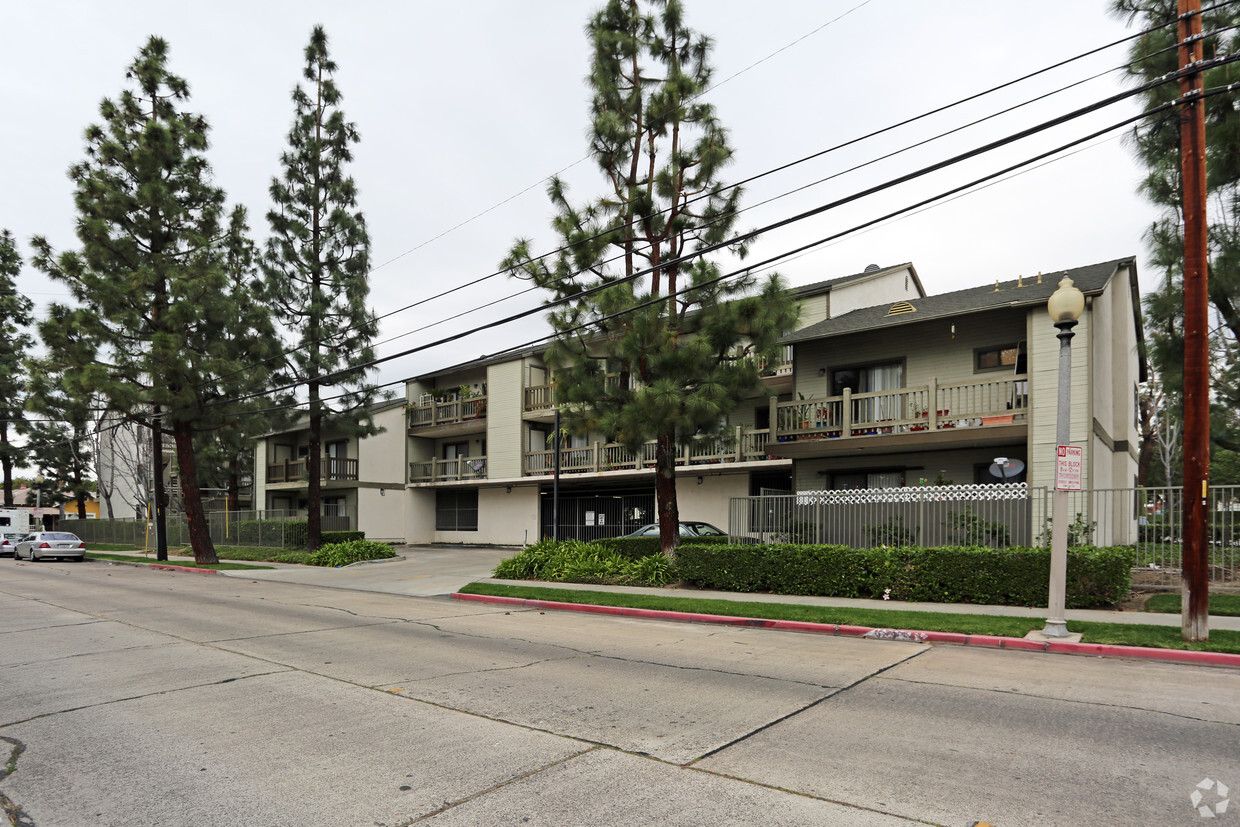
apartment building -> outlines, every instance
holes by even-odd
[[[328,530],[364,530],[369,538],[382,541],[405,541],[403,497],[406,479],[405,456],[402,443],[405,430],[405,400],[398,398],[377,403],[369,408],[374,421],[382,431],[366,439],[326,430],[322,434],[319,468],[321,505],[324,528]],[[304,418],[287,428],[260,438],[255,453],[255,508],[292,517],[305,517],[310,474],[316,471],[308,461],[310,436],[308,419]]]
[[[731,412],[723,436],[698,439],[682,451],[677,466],[680,518],[705,521],[727,528],[730,498],[763,492],[905,486],[927,481],[998,482],[990,470],[998,456],[1027,466],[1015,479],[1044,486],[1053,482],[1058,340],[1044,307],[1065,274],[1086,294],[1086,307],[1073,344],[1072,442],[1085,448],[1087,487],[1130,487],[1135,481],[1138,443],[1137,386],[1146,376],[1138,348],[1142,335],[1135,261],[1126,258],[1055,273],[1018,277],[952,293],[927,295],[912,264],[878,267],[796,289],[802,312],[799,328],[785,337],[784,357],[763,370],[763,385]],[[371,537],[421,543],[518,545],[551,534],[556,507],[561,536],[616,536],[655,520],[653,442],[635,454],[597,434],[563,434],[556,475],[554,379],[537,349],[455,366],[408,379],[405,399],[382,411],[385,433],[338,448],[356,464],[326,468],[323,489],[343,492],[343,507]],[[257,475],[256,503],[293,506],[302,487],[281,477],[281,462],[295,468],[300,437],[294,432],[267,437],[257,452],[268,466]]]

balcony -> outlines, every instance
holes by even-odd
[[[779,404],[776,410],[776,443],[770,453],[790,457],[824,456],[854,451],[866,444],[872,449],[906,450],[912,448],[950,447],[954,443],[1000,442],[1026,438],[1028,423],[1028,378],[1022,375],[1003,379],[945,383],[932,379],[927,385],[864,393],[851,393],[818,399],[810,398]]]
[[[487,460],[486,456],[443,459],[435,459],[424,461],[410,462],[409,483],[423,483],[487,479]]]
[[[761,461],[769,459],[766,451],[770,431],[736,429],[729,440],[713,437],[695,438],[690,446],[681,449],[676,459],[677,467],[727,463]],[[597,442],[590,446],[561,449],[561,474],[569,474],[648,469],[654,466],[656,441],[650,441],[643,444],[636,455],[620,444]],[[524,453],[522,473],[526,476],[545,476],[554,474],[555,450],[528,452]]]
[[[539,416],[546,416],[554,414],[555,404],[554,384],[526,386],[523,391],[523,413]]]
[[[286,460],[281,463],[271,463],[267,465],[267,483],[303,483],[309,481],[308,462],[302,458],[301,460]],[[345,481],[358,479],[358,462],[357,458],[323,457],[320,461],[320,479],[324,481]]]
[[[443,399],[436,399],[427,394],[409,410],[409,430],[411,435],[430,437],[438,437],[483,432],[486,426],[487,396],[481,395],[462,398],[455,394]]]

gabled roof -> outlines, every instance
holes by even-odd
[[[904,269],[910,270],[919,293],[924,296],[925,292],[911,261],[899,264],[883,267],[873,265],[861,272],[797,287],[791,288],[794,297],[800,298],[819,293],[828,292],[830,288],[854,281],[862,281]]]
[[[1135,259],[1129,257],[1042,275],[1026,276],[981,287],[901,301],[900,305],[910,305],[913,311],[903,306],[895,313],[891,303],[858,309],[793,332],[782,339],[783,343],[789,344],[859,332],[901,326],[939,318],[944,318],[1003,308],[1045,304],[1063,277],[1068,276],[1086,296],[1101,294],[1114,274],[1122,267],[1135,265]],[[1138,311],[1137,328],[1139,338],[1142,330]]]

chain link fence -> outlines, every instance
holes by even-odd
[[[270,548],[304,548],[306,544],[306,518],[298,512],[287,510],[257,510],[253,511],[220,511],[207,513],[208,528],[213,543],[220,546],[244,546]],[[146,548],[155,548],[156,540],[154,520],[65,520],[60,523],[62,530],[71,531],[87,543],[129,545]],[[168,547],[190,544],[188,525],[184,515],[168,514],[166,521]],[[324,515],[321,519],[323,532],[350,531],[351,517]]]

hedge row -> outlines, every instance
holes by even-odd
[[[636,560],[661,553],[660,537],[646,537],[623,537],[596,539],[589,542],[608,549],[629,560]],[[695,545],[712,545],[727,544],[728,537],[696,537],[692,538],[682,538],[682,543],[691,542]]]
[[[1208,532],[1210,541],[1217,544],[1228,545],[1240,545],[1240,515],[1227,512],[1216,514],[1211,516]],[[1179,521],[1169,522],[1163,519],[1149,521],[1138,526],[1138,538],[1140,543],[1161,543],[1166,538],[1174,538],[1178,543],[1182,535],[1182,527]]]
[[[888,598],[906,601],[1028,606],[1047,606],[1050,558],[1049,548],[919,547],[861,549],[826,545],[706,545],[695,543],[678,548],[675,569],[679,579],[702,588],[732,591],[865,598]],[[1114,605],[1127,595],[1135,553],[1132,547],[1076,547],[1068,550],[1067,607],[1084,608]]]

